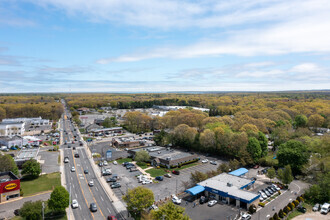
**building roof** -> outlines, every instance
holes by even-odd
[[[253,181],[252,180],[224,173],[221,174],[201,182],[197,184],[206,188],[207,187],[226,193],[230,196],[240,198],[246,201],[251,201],[259,197],[259,195],[242,189],[243,188],[253,183]]]
[[[186,190],[185,192],[190,193],[192,195],[196,195],[204,191],[205,189],[203,186],[197,185],[191,188]]]
[[[15,160],[24,160],[35,159],[37,156],[39,152],[39,147],[37,148],[25,149],[20,151],[16,157]]]
[[[11,137],[0,137],[0,142],[1,140],[4,141],[8,141],[6,142],[10,141],[21,140],[23,139],[19,136],[13,136]]]
[[[170,160],[175,160],[187,157],[192,155],[190,153],[178,151],[173,149],[169,149],[164,147],[156,146],[152,146],[154,147],[146,147],[134,149],[130,150],[136,152],[142,150],[146,150],[152,158],[153,157],[160,158],[166,160],[168,159],[166,158],[170,158]]]
[[[233,171],[228,174],[230,174],[236,176],[241,176],[247,173],[249,171],[245,168],[240,168],[238,169]]]
[[[0,123],[0,125],[7,125],[20,124],[24,124],[25,122],[18,121],[20,122],[16,121],[4,121]]]
[[[17,176],[10,171],[6,172],[4,172],[0,173],[0,183],[6,182],[14,180],[19,179]]]

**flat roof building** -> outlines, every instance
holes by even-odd
[[[21,167],[24,163],[25,162],[31,159],[33,159],[37,160],[37,158],[40,148],[38,147],[39,148],[23,149],[22,149],[14,159],[14,160],[18,167]]]
[[[0,124],[0,136],[16,136],[16,135],[20,136],[24,134],[25,130],[25,122],[21,122],[7,121],[2,121]]]
[[[20,179],[15,175],[11,172],[10,171],[8,172],[4,172],[0,173],[0,203],[4,202],[12,198],[19,197],[20,195]]]

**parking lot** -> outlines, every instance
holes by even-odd
[[[59,152],[57,151],[48,151],[49,149],[53,149],[54,148],[51,146],[46,147],[41,147],[38,155],[38,159],[41,164],[42,169],[42,173],[48,173],[59,172],[60,168],[58,162]]]

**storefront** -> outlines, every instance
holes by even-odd
[[[0,203],[2,203],[9,200],[20,196],[20,179],[15,175],[11,172],[2,172],[4,173],[0,173]]]

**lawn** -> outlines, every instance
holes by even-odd
[[[174,169],[176,170],[180,170],[188,168],[194,166],[198,164],[197,162],[193,163],[184,165],[179,168]]]
[[[123,159],[119,159],[116,161],[120,164],[124,163],[125,162],[132,162],[132,158],[121,158]]]
[[[296,209],[293,209],[295,210],[290,213],[289,214],[287,220],[293,219],[295,217],[303,214],[305,213],[300,212]],[[306,208],[308,213],[310,211],[312,210],[312,206],[306,203],[302,203],[302,206]]]
[[[39,178],[31,180],[21,180],[21,190],[22,188],[24,195],[22,196],[27,196],[39,193],[40,192],[51,190],[57,186],[60,186],[61,184],[60,173],[58,172],[54,173],[52,173],[40,176]]]
[[[141,163],[137,162],[136,165],[143,169],[145,169],[149,167],[151,167],[146,164],[148,163],[142,163],[144,162]]]
[[[167,173],[167,172],[162,169],[159,169],[154,168],[144,171],[148,173],[153,177],[160,176],[161,176]]]

